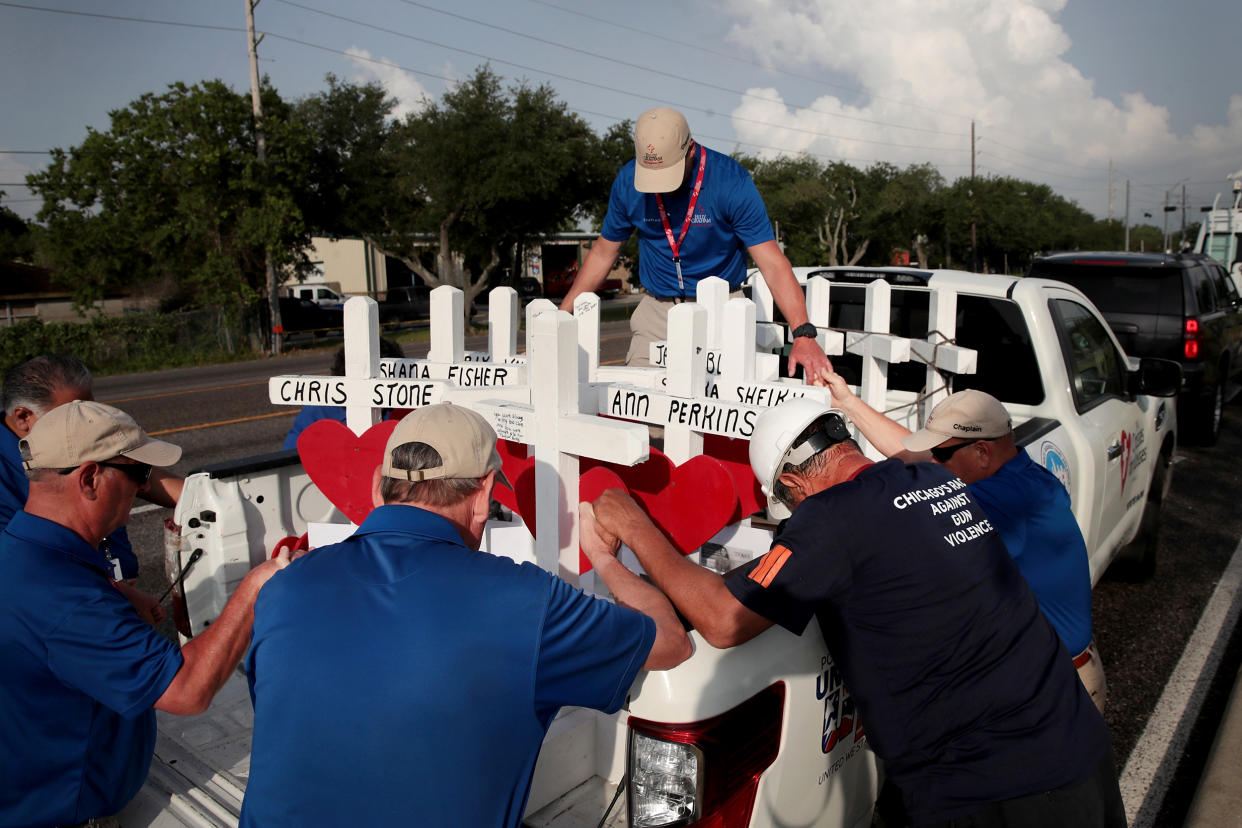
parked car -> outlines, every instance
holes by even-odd
[[[279,298],[281,324],[284,334],[314,331],[343,330],[343,311],[341,307],[329,308],[318,305],[310,300],[285,296]],[[269,325],[267,302],[262,302],[259,307],[265,327]]]
[[[430,287],[421,283],[413,286],[390,287],[379,303],[378,313],[381,324],[385,324],[428,319],[430,315]]]
[[[1233,281],[1219,262],[1203,254],[1089,252],[1056,254],[1035,259],[1027,275],[1059,280],[1077,287],[1097,306],[1129,356],[1170,358],[1182,363],[1183,383],[1178,403],[1182,441],[1212,446],[1218,438],[1223,404],[1237,394],[1242,373],[1242,302]]]
[[[332,308],[342,308],[347,298],[335,290],[322,284],[303,284],[286,288],[286,294],[294,298],[305,299],[323,307]]]
[[[578,267],[576,263],[570,267],[555,271],[549,272],[545,275],[543,286],[544,295],[548,297],[563,297],[568,293],[578,273]],[[622,288],[622,280],[608,275],[596,293],[603,299],[615,298],[620,292]]]

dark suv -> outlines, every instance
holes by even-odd
[[[1179,436],[1187,442],[1213,446],[1219,435],[1222,405],[1239,391],[1237,381],[1242,370],[1242,301],[1223,266],[1203,254],[1187,254],[1090,252],[1055,254],[1035,259],[1027,275],[1059,280],[1080,288],[1102,313],[1125,350],[1131,356],[1176,359],[1183,367],[1183,385],[1179,400]]]

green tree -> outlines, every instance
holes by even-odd
[[[500,78],[484,66],[474,76],[392,130],[386,155],[392,165],[393,193],[378,220],[361,234],[382,251],[401,260],[429,286],[452,285],[464,290],[467,316],[472,300],[485,288],[505,253],[521,243],[568,227],[595,209],[613,174],[604,145],[581,118],[568,112],[550,87],[519,84],[503,90]],[[425,262],[422,253],[434,249],[434,266]]]
[[[69,150],[55,149],[47,169],[27,178],[44,202],[38,217],[47,227],[46,254],[62,282],[70,287],[79,306],[84,308],[107,293],[140,285],[159,285],[170,302],[195,306],[218,305],[238,311],[263,294],[265,287],[264,252],[270,249],[275,266],[285,270],[306,266],[303,251],[307,242],[301,210],[309,140],[304,128],[289,118],[289,109],[269,87],[264,92],[264,129],[268,139],[268,168],[261,171],[255,157],[255,135],[248,97],[233,92],[220,80],[191,85],[173,83],[163,95],[148,94],[110,114],[111,127],[103,133],[90,128],[84,142]]]
[[[32,264],[35,251],[34,235],[29,224],[7,206],[0,204],[0,260],[12,260]],[[0,200],[4,198],[5,192],[0,190]]]

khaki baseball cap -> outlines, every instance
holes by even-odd
[[[149,437],[137,423],[125,412],[99,402],[76,400],[58,406],[39,418],[26,438],[19,441],[19,450],[26,470],[73,468],[88,462],[101,462],[117,456],[122,456],[156,467],[172,466],[181,458],[182,450],[179,446]]]
[[[479,414],[465,407],[445,403],[417,408],[398,422],[386,445],[382,474],[386,477],[413,482],[436,479],[478,479],[495,469],[499,481],[512,488],[502,470],[502,462],[496,448],[497,437],[489,423]],[[429,445],[439,453],[443,463],[437,467],[414,470],[395,468],[392,464],[392,453],[398,447],[409,442],[420,442]]]
[[[991,439],[1007,435],[1012,429],[1012,420],[1001,402],[989,394],[972,388],[952,394],[933,409],[925,427],[903,439],[903,446],[908,450],[917,452],[926,451],[952,438],[972,440]]]
[[[691,139],[690,129],[685,118],[679,111],[664,107],[649,110],[638,117],[635,129],[635,154],[636,158],[634,184],[637,191],[647,193],[667,193],[677,190],[682,184],[685,174],[685,159]]]

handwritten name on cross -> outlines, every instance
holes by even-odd
[[[542,307],[528,316],[528,354],[531,382],[525,385],[461,387],[445,381],[386,378],[379,376],[377,304],[368,297],[353,297],[345,305],[346,377],[279,376],[269,379],[269,399],[276,404],[342,405],[347,411],[347,425],[358,435],[377,422],[379,408],[416,408],[440,402],[468,405],[489,420],[499,437],[534,446],[536,503],[536,563],[576,584],[578,580],[577,506],[579,456],[627,465],[644,461],[648,455],[647,429],[641,426],[582,414],[579,404],[578,347],[575,320],[568,314]],[[450,328],[449,344],[432,342],[432,351],[441,358],[464,354]],[[450,291],[444,301],[449,309],[462,307]]]

